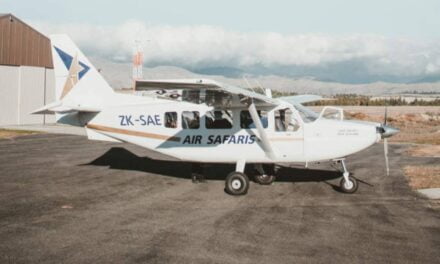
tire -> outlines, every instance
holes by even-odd
[[[237,172],[231,172],[227,177],[225,181],[225,188],[226,192],[232,195],[242,195],[246,194],[249,188],[249,180],[247,176],[243,173]]]
[[[266,175],[256,175],[254,178],[254,180],[258,183],[262,185],[268,185],[272,184],[275,180],[276,179],[275,175],[270,175],[264,174]]]
[[[352,177],[350,177],[348,178],[349,182],[346,182],[344,178],[341,179],[340,184],[340,190],[345,193],[349,193],[350,194],[356,192],[358,188],[358,183],[356,179]]]

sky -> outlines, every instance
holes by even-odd
[[[204,68],[229,67],[251,72],[299,75],[314,75],[320,78],[346,82],[367,82],[385,80],[408,81],[440,74],[440,0],[331,0],[310,0],[306,1],[284,0],[259,1],[241,0],[226,0],[218,1],[196,0],[174,1],[170,0],[152,1],[130,0],[121,1],[87,0],[64,1],[50,0],[0,0],[0,13],[12,13],[45,33],[68,33],[88,55],[103,57],[110,60],[124,62],[130,60],[135,38],[140,41],[144,52],[146,65],[173,65],[195,70]]]

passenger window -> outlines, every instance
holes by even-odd
[[[175,112],[165,112],[165,127],[170,128],[177,128],[177,113]]]
[[[232,111],[224,110],[217,110],[213,111],[210,111],[206,113],[205,121],[206,125],[206,128],[211,129],[225,129],[232,128],[233,124]]]
[[[243,128],[247,129],[252,128],[256,128],[255,124],[254,123],[249,112],[250,111],[241,111],[240,114],[240,127]],[[268,126],[268,122],[267,113],[268,112],[259,110],[257,111],[261,121],[263,128],[267,128]]]
[[[183,111],[182,114],[182,128],[185,129],[198,129],[200,126],[200,117],[199,112],[195,111]]]
[[[281,132],[285,131],[292,132],[297,131],[299,128],[299,122],[294,118],[291,110],[289,109],[281,109],[283,110],[279,110],[275,111],[275,130]]]

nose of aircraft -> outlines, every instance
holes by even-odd
[[[380,133],[382,138],[387,138],[392,136],[400,132],[400,130],[396,128],[386,125],[382,125],[377,127],[377,132]]]

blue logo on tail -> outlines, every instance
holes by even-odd
[[[73,57],[68,54],[60,49],[54,46],[55,49],[66,67],[69,70],[71,66],[73,59]],[[79,61],[79,65],[83,68],[82,69],[78,74],[79,79],[80,79],[89,71],[90,67],[83,63],[84,62]]]

